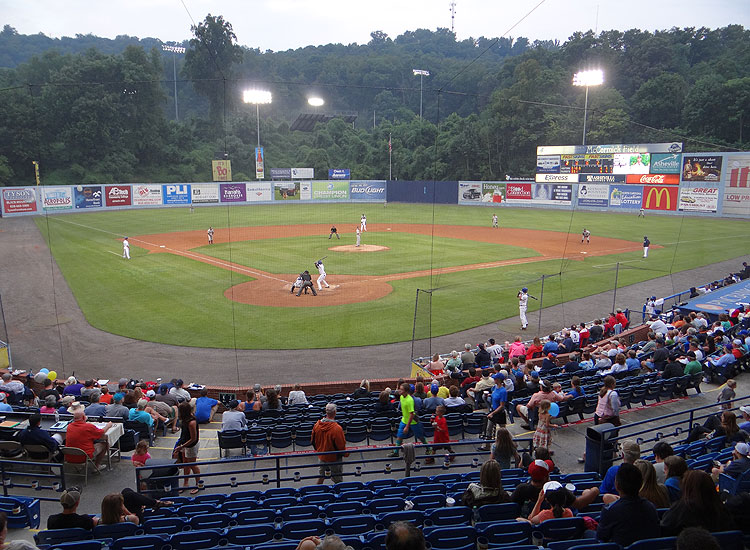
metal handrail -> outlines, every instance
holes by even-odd
[[[63,463],[29,461],[25,460],[0,459],[0,478],[2,482],[3,496],[22,496],[27,497],[31,496],[39,500],[55,502],[59,501],[59,492],[65,490],[66,486],[64,467]],[[15,488],[29,489],[33,491],[33,495],[23,494],[10,494],[10,491]],[[23,468],[38,467],[43,472],[29,471]],[[54,491],[54,496],[44,496],[46,491]],[[33,478],[28,481],[18,481],[19,478]],[[45,469],[49,469],[49,473],[43,473]]]

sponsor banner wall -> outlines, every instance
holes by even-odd
[[[608,207],[609,205],[609,185],[593,184],[580,184],[578,188],[578,197],[577,202],[579,206]]]
[[[100,208],[103,206],[102,193],[102,186],[83,186],[79,185],[74,188],[75,204],[75,209]]]
[[[137,206],[149,206],[162,205],[162,189],[160,185],[144,184],[139,185],[134,185],[132,188],[132,196],[133,204]]]
[[[349,187],[349,183],[345,181],[312,181],[312,200],[348,200]]]
[[[731,154],[727,156],[727,165],[728,175],[726,183],[727,187],[736,188],[750,188],[750,155],[746,154]]]
[[[532,197],[531,183],[520,183],[508,182],[506,185],[506,202],[511,204],[514,203],[519,203],[528,204]]]
[[[719,194],[719,188],[707,186],[703,187],[680,187],[678,211],[691,212],[717,212],[718,208]]]
[[[725,187],[724,192],[722,210],[722,214],[727,216],[746,217],[750,217],[750,188]]]
[[[717,183],[721,181],[721,173],[723,156],[719,155],[683,155],[682,182],[710,182]]]
[[[603,184],[622,183],[622,184],[626,183],[626,174],[579,174],[579,183],[598,183]]]
[[[642,207],[647,210],[661,210],[672,211],[676,210],[678,202],[678,187],[648,186],[644,186],[643,191],[643,198]]]
[[[270,174],[272,179],[282,179],[291,180],[291,168],[270,168]]]
[[[626,175],[626,184],[651,185],[679,185],[679,176],[675,174],[643,174],[641,175]]]
[[[191,184],[167,184],[162,186],[163,202],[166,205],[186,205],[190,204],[191,198]]]
[[[302,180],[304,181],[297,182],[299,186],[299,199],[307,201],[312,200],[312,182],[308,180]]]
[[[361,200],[386,201],[386,182],[384,181],[350,181],[350,187],[349,196],[351,200]]]
[[[274,182],[274,200],[300,200],[300,182],[293,182]]]
[[[310,180],[314,179],[314,168],[291,168],[291,177],[294,179],[310,179]]]
[[[3,214],[15,214],[37,212],[37,200],[35,188],[2,188],[3,210]]]
[[[655,174],[679,174],[682,166],[682,155],[678,153],[677,154],[663,153],[656,153],[651,155],[651,172]]]
[[[249,182],[245,184],[246,190],[246,198],[247,202],[267,202],[273,200],[273,191],[271,182]]]
[[[613,185],[609,187],[609,207],[619,209],[640,209],[642,205],[643,195],[643,186],[621,185]]]
[[[621,153],[614,155],[613,169],[613,173],[618,174],[650,174],[650,154],[646,153]]]
[[[561,155],[561,160],[560,173],[597,174],[608,174],[613,172],[614,159],[614,155],[610,154],[579,154],[575,155]]]
[[[108,207],[131,206],[132,202],[131,197],[132,197],[130,185],[113,185],[111,186],[105,186],[105,205]]]
[[[458,203],[479,203],[482,199],[482,182],[466,182],[458,181]]]
[[[246,183],[228,183],[226,184],[220,184],[219,189],[220,201],[223,203],[227,203],[246,202]]]
[[[351,178],[350,169],[328,169],[328,178],[331,180],[348,180]]]
[[[537,164],[536,173],[560,173],[561,160],[560,155],[542,155],[537,157]]]
[[[71,187],[41,187],[41,194],[42,206],[44,210],[63,210],[72,209],[73,205],[73,196]]]
[[[219,202],[219,187],[217,184],[206,183],[202,184],[191,184],[191,202],[194,204],[215,204]]]
[[[505,182],[482,182],[482,203],[492,203],[499,204],[503,202],[505,194],[506,186]]]
[[[666,143],[632,144],[585,145],[579,146],[537,146],[537,155],[587,154],[628,153],[681,153],[683,149],[683,144],[678,142]]]
[[[554,182],[573,183],[577,183],[579,180],[579,174],[575,173],[576,174],[536,174],[535,182],[540,183],[550,183]]]

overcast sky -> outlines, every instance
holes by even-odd
[[[197,23],[208,14],[222,15],[231,23],[241,45],[273,51],[331,43],[367,43],[373,30],[382,30],[393,38],[407,30],[451,28],[450,0],[127,0],[0,0],[0,22],[14,26],[21,34],[43,33],[52,37],[71,36],[88,33],[111,38],[120,35],[160,38],[163,42],[190,39],[191,16]],[[750,27],[750,0],[547,0],[510,31],[540,0],[456,0],[455,30],[459,40],[471,37],[523,36],[532,39],[559,39],[563,41],[575,31],[641,28],[647,30],[704,26],[713,28],[734,24]]]

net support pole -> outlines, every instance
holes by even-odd
[[[616,299],[618,283],[619,270],[619,266],[620,262],[617,262],[616,265],[615,277],[614,286],[613,303],[612,310],[613,314],[616,310]]]
[[[547,276],[543,274],[541,278],[541,284],[540,301],[538,321],[538,325],[537,336],[541,335],[542,313],[543,308],[544,288],[544,281]]]

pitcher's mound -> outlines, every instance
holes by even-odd
[[[389,250],[389,247],[384,246],[365,244],[359,246],[353,245],[345,245],[335,246],[328,249],[332,251],[351,252],[374,252],[378,251]]]

